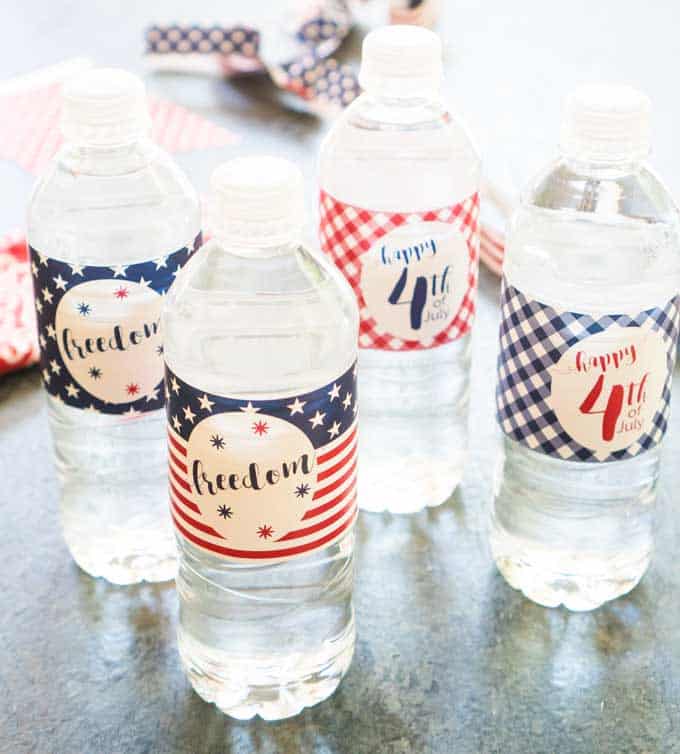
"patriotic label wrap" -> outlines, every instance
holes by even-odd
[[[364,348],[398,351],[431,348],[456,340],[470,330],[474,318],[478,267],[478,230],[479,198],[477,194],[454,206],[426,212],[410,213],[390,213],[376,212],[343,203],[322,190],[320,197],[320,237],[322,247],[351,284],[357,297],[361,316],[359,345]]]
[[[658,445],[666,432],[670,407],[670,392],[678,335],[680,298],[676,296],[663,306],[642,311],[635,315],[617,314],[593,317],[585,313],[561,311],[529,298],[506,281],[503,288],[497,396],[498,421],[504,433],[532,450],[569,461],[606,462],[631,458]]]
[[[97,266],[63,262],[50,258],[31,246],[30,250],[40,349],[40,363],[44,385],[51,395],[72,407],[108,414],[134,415],[163,408],[163,349],[160,320],[163,298],[177,274],[201,243],[200,233],[191,248],[185,247],[169,255],[145,262],[127,265]]]
[[[169,450],[169,489],[171,511],[177,533],[193,545],[219,557],[243,561],[279,560],[305,554],[338,541],[352,525],[356,516],[357,431],[356,365],[332,382],[316,390],[285,398],[248,400],[212,394],[189,385],[166,366],[166,380]]]

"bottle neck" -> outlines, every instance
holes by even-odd
[[[375,101],[387,104],[393,104],[400,107],[416,107],[441,105],[442,99],[442,89],[440,80],[427,77],[420,78],[416,77],[411,78],[399,77],[372,76],[368,81],[364,82],[364,90],[366,95]]]
[[[261,239],[246,238],[223,232],[217,231],[214,236],[215,242],[231,254],[246,259],[263,260],[295,254],[302,244],[301,239],[296,236],[285,239],[277,238],[269,239],[265,237]]]
[[[414,93],[402,92],[397,96],[391,91],[384,89],[372,89],[365,92],[349,109],[349,115],[350,121],[357,123],[387,126],[401,129],[408,128],[421,127],[425,124],[437,122],[448,115],[440,93]]]
[[[65,144],[60,155],[61,161],[70,171],[85,175],[100,175],[104,176],[124,174],[141,169],[153,161],[158,149],[148,136],[142,136],[125,143],[105,145],[99,144],[95,145],[71,142]]]
[[[622,155],[615,158],[604,159],[595,157],[583,152],[576,153],[562,148],[561,153],[561,162],[573,173],[579,175],[585,175],[595,178],[603,179],[633,174],[639,171],[644,161],[635,155]]]

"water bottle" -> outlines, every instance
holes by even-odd
[[[159,325],[163,299],[178,272],[193,252],[200,229],[199,199],[184,175],[169,157],[149,140],[150,122],[142,81],[118,69],[91,69],[68,82],[63,91],[62,128],[65,143],[33,190],[28,213],[28,232],[41,353],[40,367],[48,399],[48,411],[61,489],[61,518],[64,536],[73,558],[84,571],[118,584],[171,579],[176,568],[173,533],[167,518],[166,467],[163,398],[163,343]]]
[[[359,80],[365,92],[347,108],[326,137],[320,155],[320,245],[352,285],[360,308],[360,390],[362,397],[360,508],[371,511],[412,512],[445,502],[461,479],[466,455],[471,329],[474,316],[477,283],[480,162],[462,124],[448,113],[441,99],[442,51],[440,39],[433,32],[415,26],[392,26],[372,31],[365,39]]]
[[[356,364],[358,313],[352,292],[332,264],[300,243],[305,215],[301,172],[286,160],[270,157],[238,158],[218,168],[212,178],[214,236],[181,272],[167,300],[164,316],[169,453],[170,506],[180,554],[177,582],[180,604],[178,640],[182,662],[197,694],[234,718],[287,718],[331,695],[351,662],[355,638],[352,600],[353,525],[356,517],[357,420]]]
[[[628,86],[588,85],[567,98],[561,137],[561,154],[528,187],[510,228],[504,271],[497,396],[498,419],[503,435],[503,450],[492,513],[491,544],[494,560],[508,582],[538,604],[586,611],[633,589],[647,569],[653,549],[653,522],[661,447],[668,421],[671,381],[678,331],[678,293],[680,278],[679,215],[668,192],[645,162],[649,149],[649,100]]]

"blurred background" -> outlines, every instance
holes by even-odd
[[[521,183],[552,154],[557,140],[561,98],[574,86],[588,80],[614,80],[639,87],[653,99],[653,160],[677,197],[680,193],[680,152],[675,141],[680,110],[676,83],[680,26],[680,6],[665,0],[652,0],[644,4],[614,0],[576,0],[561,4],[527,0],[511,3],[487,0],[441,0],[437,28],[444,40],[447,59],[447,92],[453,109],[463,114],[484,155],[488,177],[511,189]],[[145,76],[150,91],[193,109],[229,129],[238,137],[234,144],[205,160],[191,161],[192,176],[202,190],[213,162],[231,154],[266,149],[269,133],[276,139],[276,148],[299,158],[311,179],[319,135],[326,125],[316,117],[297,114],[282,106],[280,92],[264,74],[234,81],[213,74],[157,73],[144,53],[144,31],[152,24],[178,22],[230,25],[242,21],[271,35],[290,33],[292,9],[311,5],[303,0],[205,0],[123,1],[28,0],[4,5],[2,45],[0,49],[0,78],[7,79],[75,57],[85,57],[97,64],[120,65]],[[356,61],[366,24],[388,19],[387,0],[355,0],[351,5],[357,23],[336,56],[341,60]],[[5,225],[20,222],[31,178],[3,163],[0,180],[13,190],[4,191],[0,217]]]

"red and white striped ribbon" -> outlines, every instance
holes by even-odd
[[[305,513],[299,528],[286,533],[277,540],[279,545],[260,550],[234,549],[221,534],[203,520],[200,508],[192,498],[192,489],[189,477],[187,442],[168,424],[169,470],[169,487],[171,512],[177,532],[193,545],[227,558],[254,560],[280,559],[312,551],[337,541],[352,524],[357,514],[357,420],[343,434],[317,451],[316,461],[317,475],[312,507]]]

